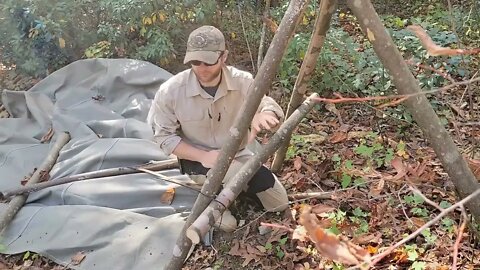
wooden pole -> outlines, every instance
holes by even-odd
[[[443,167],[450,177],[455,186],[457,191],[461,198],[465,198],[480,187],[478,182],[447,131],[446,131],[425,95],[417,95],[414,97],[409,98],[404,102],[411,114],[422,130],[441,162]],[[363,32],[367,37],[373,46],[374,50],[389,73],[392,77],[394,83],[398,90],[399,94],[406,95],[411,94],[422,93],[418,81],[415,79],[390,36],[381,21],[372,4],[369,0],[347,0],[347,4],[357,18]],[[480,221],[480,197],[477,196],[465,204],[475,218],[476,222]]]
[[[270,87],[289,41],[293,35],[295,29],[302,16],[308,2],[308,0],[291,0],[288,8],[274,37],[263,62],[256,75],[253,83],[249,89],[249,93],[241,109],[242,113],[237,117],[230,130],[229,138],[221,149],[215,167],[211,169],[207,175],[207,179],[202,188],[201,193],[208,196],[198,196],[190,214],[178,239],[174,248],[171,260],[165,269],[170,270],[176,270],[181,268],[186,258],[192,244],[185,234],[186,230],[201,213],[211,201],[210,196],[216,194],[220,187],[223,179],[248,129],[261,101],[266,91]]]
[[[201,239],[205,234],[220,218],[222,214],[226,209],[236,198],[242,191],[248,182],[267,159],[273,154],[280,144],[286,137],[300,122],[305,116],[315,105],[314,99],[318,97],[318,93],[314,93],[299,107],[294,111],[291,115],[280,127],[276,133],[272,136],[267,144],[261,147],[258,153],[247,162],[241,169],[225,186],[214,201],[212,201],[209,205],[188,229],[186,233],[188,238],[195,244],[199,243]],[[277,207],[282,207],[285,205],[280,205]]]
[[[69,133],[64,132],[59,135],[56,141],[48,154],[46,158],[39,168],[35,171],[26,184],[27,186],[38,183],[43,175],[50,172],[50,171],[56,162],[60,151],[65,144],[71,139]],[[8,205],[6,210],[2,214],[0,217],[0,232],[2,232],[8,225],[10,223],[26,202],[28,195],[18,195],[13,198]]]
[[[326,34],[330,25],[331,18],[336,9],[337,0],[323,0],[321,2],[308,48],[297,78],[291,97],[286,114],[286,118],[300,105],[304,98],[304,96],[307,90],[307,84],[314,72],[320,52],[326,38]],[[292,134],[287,134],[287,138],[281,145],[275,155],[271,168],[273,172],[278,172],[281,168],[285,158]]]
[[[0,193],[0,199],[6,199],[13,196],[35,192],[46,188],[54,186],[73,182],[119,175],[125,175],[129,174],[138,173],[143,169],[147,170],[156,171],[167,169],[172,169],[178,167],[178,159],[170,159],[166,160],[160,161],[150,164],[143,165],[135,167],[123,167],[107,169],[91,172],[83,173],[79,174],[56,179],[54,180],[28,185],[14,189],[8,190]]]

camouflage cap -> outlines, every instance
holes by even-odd
[[[187,49],[186,54],[184,60],[184,65],[191,61],[196,60],[204,62],[210,64],[214,64],[218,59],[221,53],[221,52],[225,51],[225,39],[223,33],[218,29],[212,26],[203,26],[196,29],[190,33],[187,44]]]

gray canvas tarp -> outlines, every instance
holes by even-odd
[[[39,143],[52,126],[57,134],[67,130],[73,138],[61,151],[58,159],[50,174],[50,179],[115,167],[140,165],[153,160],[163,160],[167,158],[152,140],[153,132],[146,119],[152,100],[161,83],[173,75],[148,62],[123,59],[96,59],[78,61],[50,75],[27,92],[2,91],[2,101],[12,118],[0,119],[0,187],[2,191],[20,186],[22,179],[42,163],[56,137],[49,143]],[[26,204],[4,232],[0,240],[4,247],[3,254],[15,254],[29,250],[48,257],[59,263],[66,265],[77,252],[85,252],[86,256],[80,265],[71,267],[77,269],[129,269],[162,269],[170,258],[173,246],[197,195],[194,191],[169,183],[150,175],[140,173],[131,175],[109,177],[71,183],[49,188],[30,195]],[[171,205],[162,204],[160,198],[164,191],[176,186],[174,199]],[[161,173],[181,181],[189,181],[187,177],[180,174],[178,170],[168,170]],[[1,204],[0,212],[5,209],[6,204]]]

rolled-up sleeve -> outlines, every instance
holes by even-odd
[[[259,106],[259,111],[261,112],[270,111],[274,112],[280,121],[281,122],[283,122],[284,118],[284,113],[282,109],[278,103],[272,98],[267,96],[264,96]]]
[[[180,125],[174,111],[175,104],[172,96],[168,93],[167,89],[161,87],[159,91],[156,94],[152,105],[150,119],[151,119],[154,131],[154,141],[159,144],[160,147],[165,154],[170,155],[180,142],[181,138],[177,133]]]

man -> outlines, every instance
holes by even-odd
[[[166,154],[173,154],[177,156],[180,162],[181,170],[189,175],[193,180],[202,184],[205,180],[208,170],[214,166],[219,154],[219,150],[229,137],[229,131],[237,116],[242,113],[240,109],[248,94],[249,87],[253,82],[252,74],[224,65],[228,55],[223,34],[216,28],[212,26],[203,26],[191,32],[188,39],[187,50],[184,60],[184,64],[188,64],[192,67],[174,76],[162,84],[154,99],[148,118],[154,128],[154,139]],[[257,172],[244,190],[246,194],[257,200],[268,211],[282,211],[288,206],[288,199],[285,189],[276,177],[263,165]],[[269,130],[277,127],[284,116],[282,109],[271,97],[263,97],[260,105],[251,125],[253,135],[265,128]],[[246,148],[248,135],[247,133],[226,175],[224,182],[229,181],[247,160],[254,154]],[[222,217],[219,227],[225,231],[233,231],[237,225],[236,220],[227,209]]]

